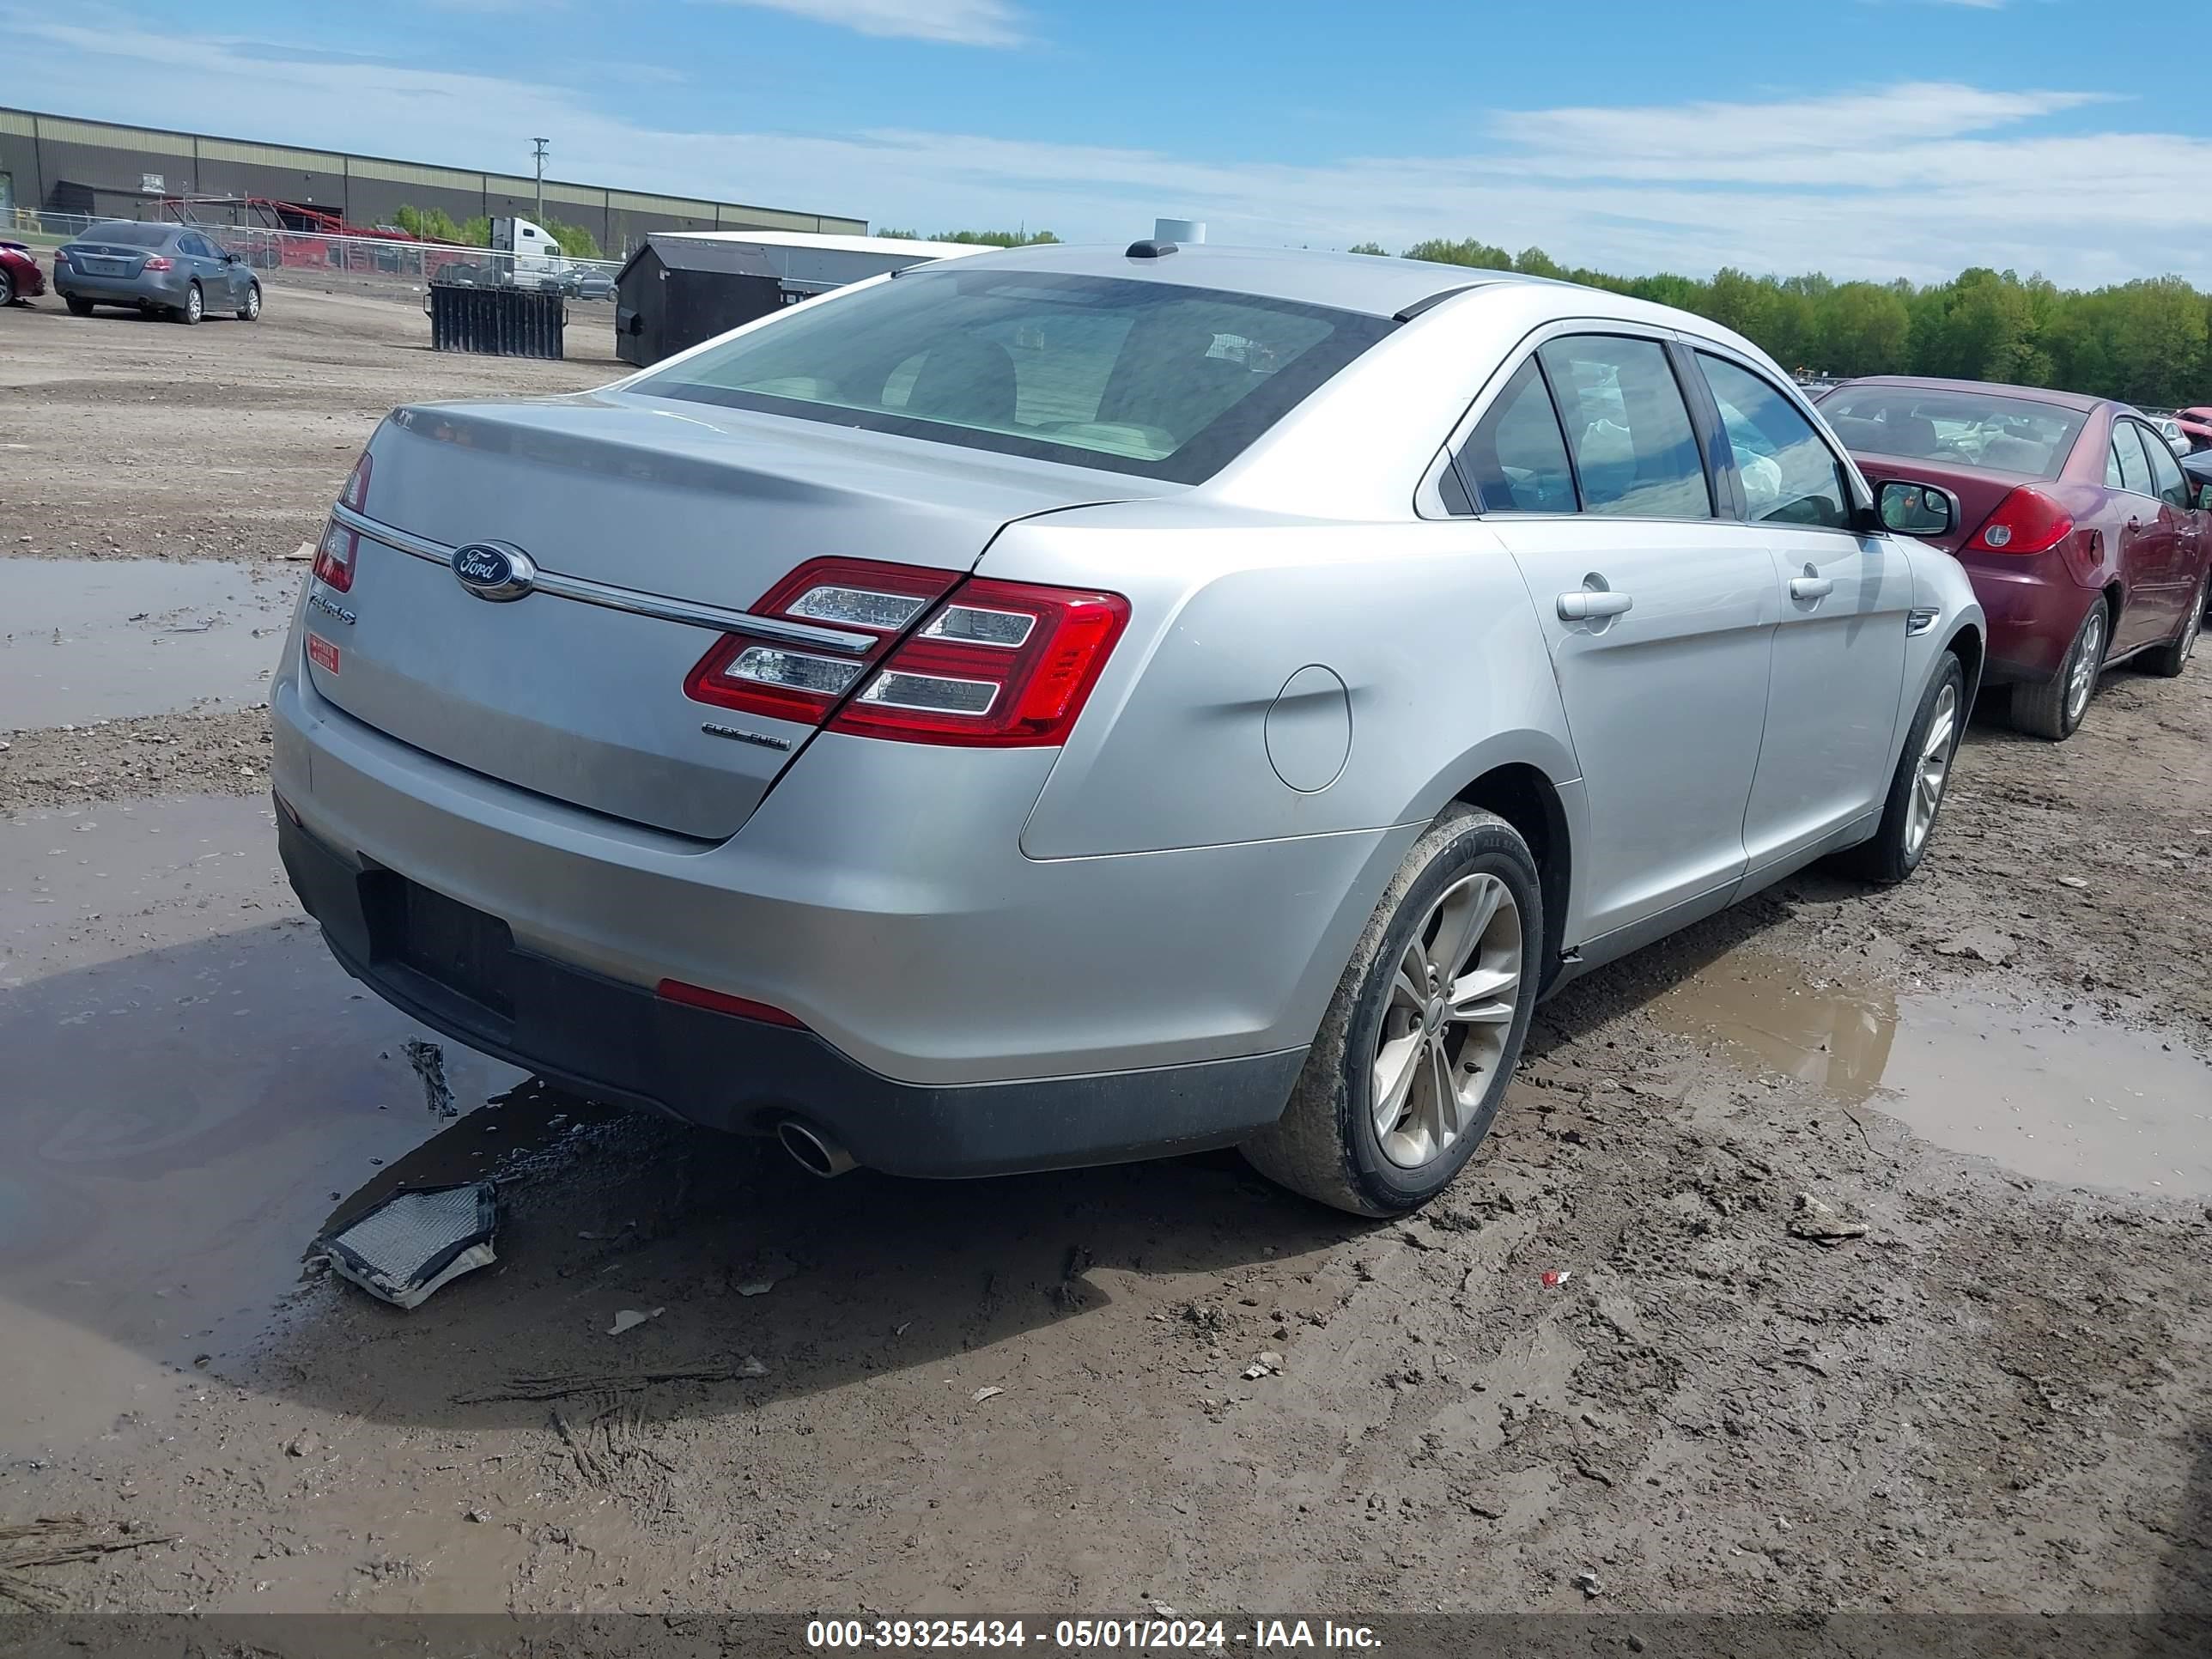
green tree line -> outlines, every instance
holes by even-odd
[[[469,246],[489,247],[490,238],[490,219],[480,215],[459,222],[441,209],[422,210],[404,204],[394,212],[392,223],[410,235],[425,240]],[[540,225],[558,245],[565,256],[597,259],[604,256],[594,235],[586,228],[548,218]]]
[[[1669,274],[1630,278],[1561,265],[1537,246],[1518,253],[1470,239],[1425,240],[1404,249],[1403,257],[1561,279],[1674,306],[1711,319],[1753,340],[1787,368],[1808,368],[1835,376],[1906,374],[2030,385],[2114,398],[2146,406],[2185,406],[2212,402],[2212,296],[2172,275],[2087,290],[2063,289],[2042,276],[1975,267],[1943,283],[1836,282],[1823,275],[1754,276],[1730,267],[1705,280]],[[1369,241],[1351,251],[1380,256],[1385,250]]]
[[[1010,247],[1060,243],[1062,240],[1052,231],[956,230],[945,232],[927,240],[966,245]],[[874,232],[879,237],[913,240],[923,240],[915,230],[884,228]]]

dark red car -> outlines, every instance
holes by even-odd
[[[2191,653],[2205,611],[2212,526],[2166,441],[2129,406],[2084,396],[2000,385],[1876,376],[1838,386],[1818,406],[1871,482],[1900,479],[1938,485],[1956,495],[1961,510],[1952,534],[1935,540],[1965,564],[1989,621],[1985,685],[2009,684],[2013,722],[2025,732],[2061,740],[2077,728],[2104,666],[2130,657],[2158,675],[2179,675]]]
[[[29,248],[21,242],[0,240],[0,307],[46,293],[46,288],[44,276]]]

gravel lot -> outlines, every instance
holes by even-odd
[[[200,696],[195,665],[166,702],[17,729],[0,713],[0,1525],[72,1514],[130,1551],[0,1576],[74,1607],[160,1609],[1098,1611],[1281,1609],[2138,1611],[2191,1631],[2212,1611],[2212,1096],[2211,671],[2169,684],[2115,671],[2078,738],[2057,749],[1977,722],[1927,866],[1903,889],[1873,893],[1817,871],[1574,987],[1547,1006],[1498,1131],[1457,1189],[1410,1224],[1362,1225],[1273,1192],[1230,1156],[972,1185],[805,1178],[770,1151],[605,1114],[447,1047],[459,1118],[436,1117],[401,1045],[420,1033],[333,967],[281,881],[266,804],[267,737],[249,684]],[[266,583],[286,605],[328,501],[377,418],[400,400],[572,389],[613,377],[611,359],[532,365],[432,356],[420,313],[381,300],[283,289],[258,327],[0,313],[0,582],[15,558],[245,562],[144,619],[0,615],[0,694],[47,698],[100,652],[137,659],[228,628],[223,661],[266,662]],[[300,1266],[323,1221],[407,1182],[495,1168],[510,1176],[500,1262],[401,1315]]]

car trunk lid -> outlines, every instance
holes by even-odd
[[[90,240],[79,240],[67,245],[63,250],[73,265],[86,274],[104,276],[134,277],[143,273],[147,259],[158,250],[148,247]]]
[[[419,750],[554,799],[687,836],[714,841],[733,835],[811,735],[812,726],[708,706],[685,696],[685,675],[724,635],[721,627],[671,618],[697,608],[741,613],[799,565],[828,554],[966,573],[1006,521],[1073,504],[1152,491],[1146,481],[744,411],[680,406],[617,392],[524,404],[427,406],[399,410],[374,439],[364,518],[397,531],[411,552],[362,537],[347,592],[316,583],[308,613],[308,672],[318,692],[356,719]],[[489,603],[463,585],[441,555],[482,541],[521,550],[552,583],[512,603]],[[600,589],[597,601],[556,593],[560,578]]]
[[[2029,484],[2050,491],[2058,488],[2048,480],[1970,465],[1872,453],[1854,453],[1861,471],[1877,489],[1885,482],[1899,481],[1937,485],[1956,495],[1960,508],[1960,520],[1948,537],[1920,538],[1947,552],[1957,554],[2014,489]]]

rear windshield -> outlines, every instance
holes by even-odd
[[[1839,440],[1852,452],[1965,464],[2044,480],[2055,479],[2062,471],[2086,417],[2083,413],[2027,399],[1975,392],[1923,390],[1909,387],[1843,386],[1820,401],[1819,407]]]
[[[172,233],[173,227],[156,222],[114,222],[92,226],[79,240],[85,242],[136,247],[157,247],[164,245]]]
[[[1185,483],[1207,478],[1393,325],[1358,313],[1223,292],[1124,279],[1003,270],[915,270],[864,291],[795,309],[769,325],[640,379],[628,389],[647,395],[724,404]]]

